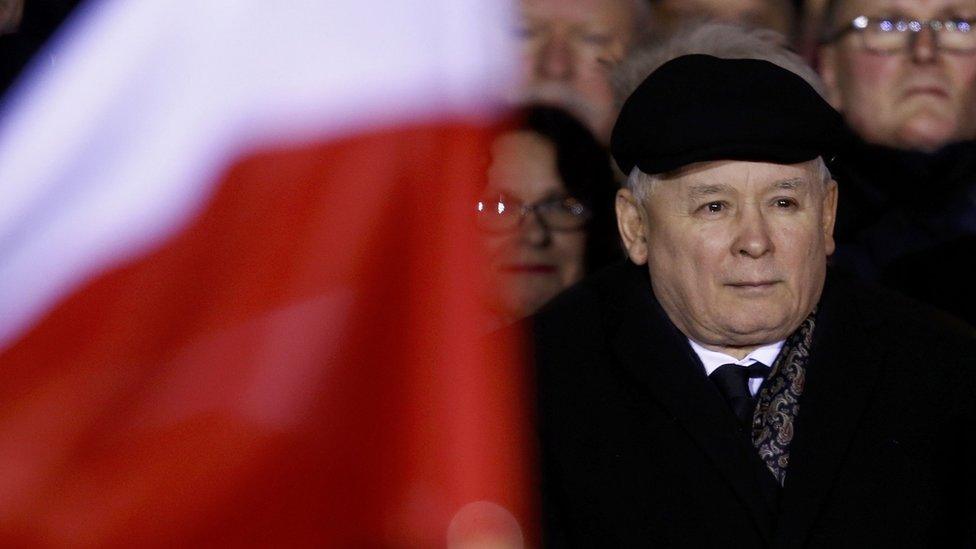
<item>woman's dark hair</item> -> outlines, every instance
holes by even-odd
[[[549,140],[555,146],[557,170],[569,194],[590,208],[592,215],[585,227],[586,237],[584,261],[586,273],[591,273],[623,257],[622,250],[616,224],[614,204],[616,193],[619,187],[612,171],[608,152],[582,123],[566,112],[558,108],[546,106],[530,105],[518,110],[516,121],[516,129],[535,133]]]

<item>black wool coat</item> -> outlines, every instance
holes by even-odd
[[[757,455],[686,340],[671,323],[654,298],[645,267],[622,263],[591,277],[561,295],[533,319],[537,383],[544,543],[550,547],[975,547],[976,520],[976,339],[934,318],[926,307],[829,277],[819,309],[784,489],[771,495]]]

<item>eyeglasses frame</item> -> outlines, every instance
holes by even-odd
[[[976,45],[972,48],[966,49],[946,48],[939,37],[945,28],[950,26],[945,24],[956,21],[944,19],[911,20],[882,17],[870,17],[863,15],[858,15],[846,25],[821,41],[821,45],[833,44],[848,34],[853,32],[861,35],[861,47],[866,50],[879,55],[894,55],[911,50],[920,33],[927,28],[932,31],[936,50],[948,53],[964,55],[976,53]],[[905,24],[905,28],[892,31],[898,33],[911,33],[903,48],[895,50],[880,50],[867,47],[862,32],[867,29],[869,23],[887,20]],[[957,21],[967,24],[970,28],[969,32],[976,33],[976,18],[966,18]]]
[[[503,233],[517,230],[530,213],[534,213],[538,221],[545,229],[555,231],[575,231],[581,229],[592,216],[592,211],[587,205],[571,196],[564,196],[564,197],[548,199],[528,204],[521,202],[516,199],[512,199],[518,206],[518,221],[509,227],[490,229],[479,224],[479,228],[487,232],[498,233]],[[539,213],[542,208],[549,204],[566,201],[567,200],[574,200],[582,209],[582,213],[573,215],[579,220],[579,224],[569,227],[553,226],[546,216]],[[484,203],[486,200],[479,200],[478,203]],[[498,202],[507,203],[499,199]]]

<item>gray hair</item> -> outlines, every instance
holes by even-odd
[[[660,181],[666,178],[666,174],[649,174],[642,172],[639,168],[635,166],[627,177],[626,186],[631,192],[637,201],[642,202],[649,198]],[[822,157],[818,157],[810,162],[814,162],[814,168],[816,171],[816,177],[826,189],[826,184],[833,178],[826,164]]]
[[[636,30],[635,37],[645,36],[652,20],[650,1],[646,0],[628,0],[632,7],[634,16],[633,21]]]
[[[779,33],[770,29],[744,27],[738,24],[706,21],[694,21],[688,23],[663,39],[638,46],[616,67],[611,77],[618,108],[647,76],[663,64],[682,55],[695,54],[705,54],[727,59],[755,59],[766,60],[800,76],[822,97],[826,98],[826,88],[819,76],[799,55],[784,46],[785,38]],[[647,174],[634,167],[628,176],[626,185],[641,202],[648,197],[655,186],[665,176]],[[832,178],[822,158],[817,158],[818,179],[825,183]]]
[[[750,28],[735,24],[705,21],[695,21],[684,25],[663,39],[638,45],[628,55],[614,70],[611,77],[617,106],[621,106],[625,100],[649,74],[668,61],[683,55],[694,54],[705,54],[727,59],[740,59],[747,58],[765,60],[775,64],[800,76],[822,97],[826,97],[826,88],[819,76],[799,55],[785,47],[786,39],[779,33],[770,29]]]

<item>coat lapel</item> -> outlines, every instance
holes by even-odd
[[[612,335],[611,345],[624,368],[644,385],[651,396],[668,409],[678,423],[687,431],[727,480],[743,504],[750,512],[758,529],[767,541],[772,540],[772,515],[755,474],[756,466],[749,458],[754,451],[714,386],[708,379],[684,336],[671,323],[655,299],[645,270],[634,267],[627,283],[621,286],[612,306],[618,309],[620,324]]]
[[[872,321],[859,317],[859,312],[843,294],[842,290],[828,287],[821,302],[810,361],[807,367],[805,388],[800,401],[795,437],[791,444],[789,465],[777,529],[776,546],[788,547],[801,546],[825,498],[829,492],[875,386],[882,357],[881,350],[872,347]]]

